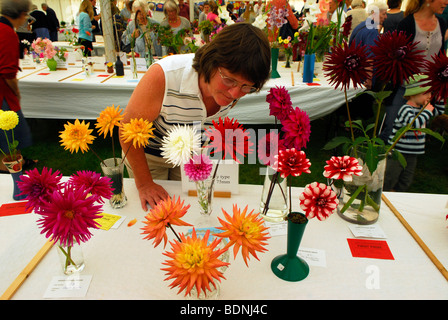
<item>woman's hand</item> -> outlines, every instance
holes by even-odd
[[[144,211],[148,211],[151,208],[154,208],[157,204],[159,202],[169,197],[168,192],[160,185],[156,183],[152,182],[138,187],[139,195],[142,207]],[[149,204],[150,208],[148,208]]]

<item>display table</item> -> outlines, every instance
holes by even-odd
[[[310,264],[310,274],[301,282],[286,282],[276,277],[270,269],[271,260],[278,255],[286,253],[286,235],[273,236],[268,241],[267,252],[258,254],[260,262],[251,256],[248,269],[239,253],[236,259],[230,258],[230,266],[225,273],[226,280],[222,280],[220,299],[236,300],[253,299],[290,300],[303,299],[448,299],[448,282],[439,271],[387,206],[383,203],[378,224],[386,235],[386,241],[393,256],[392,260],[353,257],[349,248],[347,239],[355,238],[349,228],[351,224],[343,220],[336,214],[322,222],[315,219],[309,221],[301,243],[301,250],[318,250],[323,256],[319,266]],[[144,240],[141,234],[145,212],[141,209],[133,179],[125,179],[125,192],[128,197],[128,204],[122,209],[111,209],[108,203],[103,206],[104,212],[126,216],[125,220],[117,229],[103,230],[93,230],[93,237],[87,242],[82,244],[86,265],[81,274],[93,276],[86,295],[80,299],[184,299],[182,295],[177,295],[177,289],[169,289],[161,264],[165,260],[163,243],[154,249],[151,241]],[[0,294],[4,292],[33,257],[46,242],[45,236],[40,234],[35,222],[39,218],[35,213],[0,217],[0,267]],[[448,195],[385,193],[430,247],[444,265],[448,266],[448,233],[446,220]],[[14,295],[12,299],[42,299],[53,277],[62,275],[61,267],[57,252],[58,247],[53,247]],[[258,208],[262,186],[256,185],[239,185],[239,193],[229,198],[215,198],[213,215],[222,217],[221,208],[231,213],[233,203],[243,207],[248,205],[250,210]],[[182,193],[180,182],[162,181],[163,185],[171,195],[180,195],[191,207],[183,220],[193,224],[199,216],[197,199]],[[0,175],[0,204],[11,202],[12,181],[8,175]],[[293,188],[293,208],[297,210],[300,188]],[[139,222],[128,228],[127,223],[136,217]],[[177,232],[187,232],[189,227],[176,227]],[[173,234],[168,230],[169,240],[174,240]]]
[[[125,69],[125,77],[113,77],[104,81],[108,74],[104,72],[96,72],[86,79],[80,68],[70,68],[53,72],[48,71],[42,64],[39,71],[27,69],[18,74],[21,96],[21,104],[24,115],[29,118],[96,119],[101,111],[107,106],[118,105],[125,108],[132,93],[144,73],[139,73],[139,79],[133,79],[130,69]],[[316,78],[312,85],[301,82],[301,73],[297,72],[297,64],[293,63],[290,69],[283,68],[280,61],[279,71],[282,78],[269,80],[260,92],[244,96],[230,112],[228,117],[234,117],[242,124],[255,124],[274,123],[275,118],[269,115],[269,107],[266,101],[266,96],[270,88],[277,86],[284,86],[288,89],[294,107],[298,107],[307,112],[311,120],[317,119],[333,112],[345,102],[344,92],[328,85],[323,76]],[[349,99],[361,90],[350,89],[347,93]]]

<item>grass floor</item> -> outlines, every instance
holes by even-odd
[[[40,170],[45,166],[49,168],[58,169],[62,174],[67,176],[79,170],[90,170],[101,172],[98,158],[91,152],[83,153],[79,152],[72,154],[61,146],[59,142],[59,132],[63,130],[67,120],[41,119],[28,119],[33,133],[34,145],[24,150],[23,153],[26,157],[40,160],[36,166]],[[447,144],[442,145],[438,140],[428,140],[426,148],[426,153],[419,158],[414,180],[409,192],[448,194],[448,148]],[[331,152],[321,149],[334,133],[334,117],[328,116],[311,122],[312,135],[305,151],[311,162],[311,174],[304,174],[299,177],[293,178],[293,186],[303,186],[313,181],[326,182],[322,174],[325,163],[331,156]],[[242,164],[240,168],[240,184],[263,184],[264,176],[260,174],[261,164]],[[104,139],[98,136],[95,129],[94,133],[97,137],[91,148],[103,159],[112,157],[111,139]],[[271,126],[244,126],[256,129],[269,129]],[[116,150],[120,150],[118,141],[115,137]],[[94,128],[94,122],[92,121],[89,128]]]

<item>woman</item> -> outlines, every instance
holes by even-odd
[[[365,9],[363,0],[353,0],[351,4],[352,10],[347,11],[347,17],[350,16],[352,17],[350,33],[348,38],[350,39],[351,34],[356,27],[361,23],[365,21],[368,17],[368,15],[366,9]]]
[[[389,9],[387,13],[387,17],[385,21],[384,22],[384,33],[387,32],[396,30],[399,23],[404,17],[404,13],[401,9],[402,1],[400,0],[388,0],[387,2]]]
[[[210,43],[203,46],[194,54],[172,55],[157,62],[150,67],[135,89],[126,108],[124,123],[136,117],[153,121],[155,138],[150,140],[149,146],[145,148],[130,148],[126,163],[130,176],[134,177],[143,210],[147,210],[148,203],[152,208],[158,202],[168,196],[166,190],[152,179],[180,179],[180,167],[174,168],[163,159],[160,154],[161,141],[168,130],[175,124],[187,124],[192,125],[194,121],[199,121],[203,124],[211,125],[211,121],[225,116],[237,101],[246,94],[260,89],[269,78],[270,66],[270,46],[265,34],[260,29],[244,22],[225,27]],[[128,150],[129,144],[122,142],[122,150]]]
[[[218,10],[218,6],[215,1],[209,1],[210,11],[207,15],[207,20],[208,20],[212,22],[214,26],[221,25],[221,20],[219,17]]]
[[[417,43],[416,50],[422,50],[426,60],[430,60],[433,55],[444,51],[444,43],[447,37],[447,27],[445,22],[442,17],[436,16],[442,14],[444,9],[448,4],[448,0],[408,0],[404,15],[405,17],[398,25],[397,30],[406,32],[410,36],[410,40]],[[386,105],[386,115],[383,128],[379,136],[386,142],[391,133],[393,125],[399,109],[405,102],[403,95],[405,88],[402,86],[394,90],[392,102]]]
[[[189,30],[191,29],[191,24],[186,18],[179,16],[179,8],[177,4],[172,0],[167,0],[164,4],[163,11],[165,16],[164,20],[159,24],[162,26],[169,26],[175,35],[182,29]]]
[[[161,56],[161,47],[157,42],[157,38],[152,31],[147,30],[148,25],[148,21],[154,24],[159,23],[154,20],[147,17],[146,12],[148,12],[147,4],[143,1],[138,0],[134,1],[132,9],[135,14],[134,16],[127,26],[126,30],[123,34],[121,39],[125,47],[130,45],[131,39],[134,38],[135,40],[134,51],[138,53],[140,56],[145,57],[148,47],[151,46],[151,51],[153,55]]]
[[[93,34],[93,29],[91,21],[94,17],[94,13],[92,3],[88,0],[83,0],[80,5],[78,16],[78,21],[77,21],[79,28],[78,39],[78,43],[84,47],[84,56],[91,56],[91,51],[93,51],[93,39],[92,32]]]
[[[28,17],[28,13],[32,5],[30,0],[2,0],[1,5],[0,30],[0,105],[2,111],[15,111],[19,117],[19,123],[13,130],[15,140],[19,141],[18,149],[22,150],[32,144],[32,139],[31,132],[21,110],[20,101],[20,93],[17,76],[19,69],[19,39],[14,29],[19,27],[27,21]],[[3,152],[8,153],[8,146],[5,134],[0,134],[0,147]],[[0,160],[0,171],[8,172],[1,161]],[[8,140],[12,141],[11,131],[8,131]],[[0,159],[4,158],[1,154]],[[30,163],[30,160],[25,161]]]

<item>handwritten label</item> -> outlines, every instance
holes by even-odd
[[[109,214],[105,213],[101,213],[104,215],[100,218],[94,220],[99,224],[100,224],[100,229],[105,230],[109,230],[109,229],[114,227],[115,223],[121,219],[122,217],[118,215]]]

